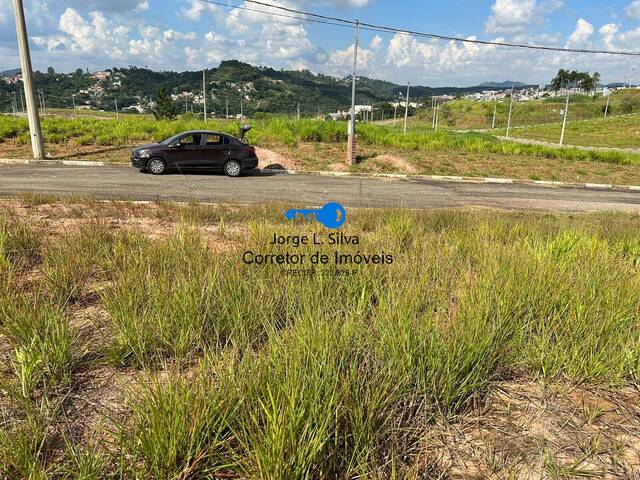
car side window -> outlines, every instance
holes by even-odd
[[[200,145],[200,135],[196,134],[191,134],[193,135],[188,135],[183,137],[179,140],[180,145],[187,146],[196,146]]]
[[[223,139],[220,135],[208,134],[206,136],[206,144],[207,146],[211,146],[222,145],[223,143]]]

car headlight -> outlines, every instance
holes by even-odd
[[[141,158],[148,158],[150,153],[151,152],[147,149],[144,149],[140,151],[138,155]]]

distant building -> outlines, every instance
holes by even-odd
[[[99,80],[99,81],[106,80],[111,76],[111,72],[109,71],[100,71],[93,73],[91,76],[92,79]]]

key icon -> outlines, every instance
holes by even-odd
[[[318,209],[293,209],[289,210],[285,213],[285,217],[290,220],[295,220],[299,215],[305,218],[312,216],[326,227],[332,229],[342,226],[346,220],[346,212],[343,206],[335,202],[331,202]]]

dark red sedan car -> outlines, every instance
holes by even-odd
[[[223,133],[211,131],[188,131],[178,134],[159,143],[144,145],[133,150],[131,157],[131,163],[133,167],[158,175],[163,174],[169,170],[212,170],[223,171],[226,175],[234,177],[240,176],[243,172],[257,167],[258,161],[254,147],[244,142],[244,134],[250,127],[243,127],[243,138],[237,138]]]

